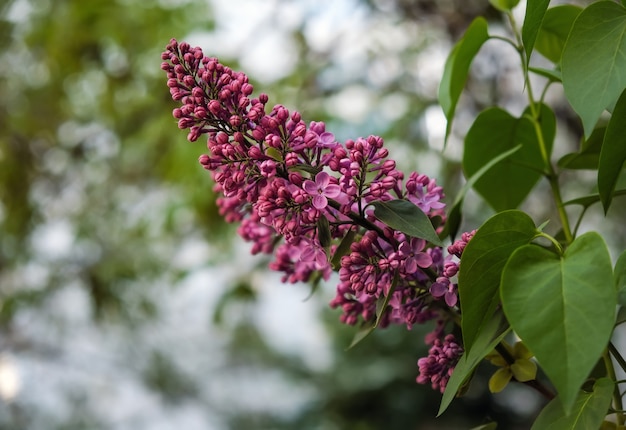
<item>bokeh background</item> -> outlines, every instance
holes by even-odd
[[[218,217],[210,178],[196,162],[205,145],[188,143],[170,113],[173,109],[159,55],[172,36],[203,47],[204,52],[249,75],[257,91],[268,93],[271,101],[300,111],[306,120],[323,120],[339,140],[372,134],[382,135],[404,171],[417,170],[435,177],[446,187],[449,204],[462,183],[460,168],[463,135],[477,111],[496,102],[518,114],[525,106],[515,53],[490,41],[475,62],[448,147],[443,151],[444,119],[435,97],[447,53],[475,16],[487,15],[495,32],[506,33],[506,26],[486,0],[88,0],[0,0],[0,429],[158,429],[263,430],[298,429],[460,429],[498,420],[503,429],[527,428],[543,401],[524,387],[512,387],[492,398],[486,391],[486,380],[494,369],[482,366],[470,391],[435,422],[440,395],[415,383],[417,359],[427,353],[422,338],[430,328],[393,327],[376,333],[355,348],[345,351],[356,329],[342,326],[327,304],[335,294],[332,280],[312,294],[310,285],[282,285],[279,276],[266,270],[267,258],[249,256],[248,246]],[[491,213],[473,194],[466,202],[464,228],[475,228]],[[566,108],[558,116],[566,131],[564,138],[576,144],[580,129]],[[550,203],[541,193],[526,205],[538,218],[550,218]],[[575,189],[590,188],[592,179],[583,177]],[[623,243],[623,232],[617,229],[612,243]]]

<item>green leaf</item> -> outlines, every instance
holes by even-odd
[[[538,33],[535,45],[535,49],[545,57],[556,64],[560,63],[562,52],[571,29],[574,22],[582,10],[582,8],[572,5],[561,5],[548,9],[545,13],[541,27]]]
[[[523,212],[514,210],[497,213],[484,223],[469,242],[463,252],[460,264],[458,279],[458,286],[462,319],[462,328],[464,348],[468,351],[472,351],[473,345],[479,337],[486,323],[490,320],[500,301],[499,292],[501,274],[504,267],[511,254],[518,248],[527,244],[537,235],[537,231],[531,218]]]
[[[376,327],[376,321],[371,321],[369,322],[365,322],[360,328],[355,335],[351,343],[346,349],[347,350],[351,349],[372,333]]]
[[[616,290],[618,293],[618,301],[621,306],[626,306],[626,251],[624,251],[619,257],[615,265],[614,272],[614,283]]]
[[[593,388],[593,392],[580,392],[573,406],[570,414],[565,413],[558,398],[553,399],[540,413],[532,427],[531,430],[551,430],[558,429],[579,430],[598,429],[601,425],[606,415],[611,402],[614,385],[613,381],[608,378],[601,378],[596,381]]]
[[[376,319],[375,323],[374,328],[378,327],[387,308],[389,303],[390,299],[393,295],[397,286],[400,276],[398,271],[396,270],[389,290],[386,295],[380,297],[377,303],[376,312]]]
[[[598,190],[601,197],[605,213],[607,213],[612,201],[614,191],[619,177],[626,159],[626,119],[626,90],[624,90],[618,100],[613,112],[605,133],[604,140],[602,145],[598,167]]]
[[[586,208],[590,206],[595,203],[599,202],[601,199],[599,194],[594,194],[592,195],[585,196],[567,201],[563,204],[566,206],[575,204],[580,205]],[[626,189],[622,190],[618,190],[613,193],[614,197],[626,195]]]
[[[519,0],[489,0],[490,4],[495,8],[500,11],[505,12],[509,12],[519,4]]]
[[[281,152],[277,149],[273,147],[267,147],[265,150],[266,155],[273,159],[273,160],[281,162],[283,161],[283,156]]]
[[[562,168],[573,169],[586,169],[597,170],[602,146],[606,130],[606,127],[599,127],[594,130],[589,138],[584,141],[579,152],[567,154],[558,160],[558,166]]]
[[[493,351],[496,345],[503,339],[510,329],[505,317],[500,309],[490,317],[483,329],[475,340],[474,345],[471,351],[466,350],[459,360],[446,386],[437,416],[443,414],[457,394],[460,387],[464,385],[467,380],[486,355]]]
[[[619,308],[618,313],[616,318],[615,327],[616,327],[626,322],[626,309],[623,305]],[[617,298],[619,299],[617,300],[621,302],[621,298]]]
[[[518,144],[522,144],[522,149],[494,166],[477,181],[474,188],[497,212],[518,207],[534,187],[544,171],[544,162],[535,130],[531,121],[525,116],[516,118],[500,108],[490,108],[480,113],[466,135],[463,159],[463,168],[466,176],[471,176],[484,165],[485,160],[489,160]],[[555,114],[546,106],[542,106],[540,117],[542,131],[549,156],[551,152],[556,128]]]
[[[529,67],[528,70],[539,75],[544,77],[548,79],[552,82],[562,82],[562,75],[560,70],[554,70],[536,67]]]
[[[330,225],[328,220],[325,216],[321,216],[318,220],[317,225],[317,236],[321,246],[325,249],[327,256],[329,253],[332,237],[331,238]]]
[[[340,266],[341,257],[348,254],[350,251],[351,244],[352,244],[356,235],[356,230],[350,229],[346,234],[339,244],[334,253],[331,262],[332,267],[337,271]]]
[[[484,174],[495,165],[513,154],[522,148],[522,145],[520,144],[490,160],[468,179],[466,183],[458,193],[452,206],[449,211],[447,221],[443,231],[440,236],[442,238],[449,235],[453,240],[455,237],[461,222],[461,208],[466,194],[482,176]]]
[[[528,0],[526,9],[525,18],[522,28],[522,40],[526,55],[526,64],[528,64],[533,49],[547,9],[550,1],[548,0]]]
[[[392,200],[390,201],[381,201],[373,202],[374,210],[374,215],[381,221],[392,228],[413,237],[424,239],[438,246],[444,246],[427,215],[418,207],[409,201],[403,200]]]
[[[581,118],[586,136],[590,135],[604,109],[613,105],[626,86],[626,8],[619,4],[611,1],[598,1],[585,8],[575,21],[563,51],[562,64],[563,84],[566,96],[573,108]]]
[[[470,25],[463,36],[452,49],[447,59],[438,92],[438,99],[441,106],[447,119],[446,134],[445,133],[446,140],[449,135],[457,103],[465,85],[471,64],[474,58],[482,46],[489,38],[487,21],[481,17],[477,17]]]
[[[617,301],[610,255],[602,237],[593,231],[576,238],[562,256],[536,245],[528,245],[518,248],[509,259],[502,274],[501,295],[504,312],[514,330],[533,353],[558,391],[561,402],[566,413],[570,412],[580,388],[606,347],[613,330]]]

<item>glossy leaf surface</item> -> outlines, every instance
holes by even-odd
[[[614,285],[611,259],[604,240],[594,231],[578,237],[561,256],[538,245],[526,245],[516,250],[507,263],[502,274],[501,293],[503,309],[512,327],[532,352],[558,391],[561,402],[566,412],[570,411],[582,384],[598,361],[610,338],[615,320],[617,297]]]
[[[573,108],[581,118],[586,136],[590,136],[602,112],[613,105],[626,86],[626,8],[619,4],[611,1],[597,1],[583,10],[575,21],[563,51],[562,62],[563,84],[566,96]]]

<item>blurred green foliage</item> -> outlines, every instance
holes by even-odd
[[[133,368],[148,389],[160,394],[165,405],[204,401],[199,387],[211,384],[213,374],[181,368],[179,351],[148,345],[143,355],[136,352],[142,339],[129,334],[158,322],[164,305],[155,291],[164,284],[172,296],[193,269],[173,261],[177,251],[188,241],[201,241],[220,251],[203,260],[201,267],[233,264],[235,227],[225,225],[217,213],[210,177],[194,162],[205,148],[188,143],[171,116],[172,103],[160,67],[160,54],[170,38],[213,32],[218,27],[211,3],[197,1],[89,0],[6,0],[0,7],[0,352],[19,356],[37,348],[20,322],[20,315],[45,314],[40,310],[52,305],[50,324],[55,325],[54,299],[69,285],[77,286],[89,296],[89,311],[97,325],[115,327],[119,336],[130,335],[133,354],[141,356]],[[345,43],[330,43],[324,50],[310,47],[310,25],[315,13],[287,29],[296,58],[288,75],[255,87],[269,94],[272,101],[300,110],[308,120],[324,120],[340,139],[377,132],[395,145],[404,167],[414,169],[431,161],[433,156],[440,160],[442,181],[454,188],[459,180],[458,160],[445,158],[426,143],[422,114],[436,102],[433,89],[421,88],[417,64],[427,64],[421,54],[433,44],[445,47],[474,17],[489,7],[487,2],[451,0],[447,2],[386,0],[351,4],[367,17],[369,39],[375,41],[354,69],[345,70]],[[228,339],[221,353],[228,355],[229,371],[278,372],[285,381],[306,386],[314,399],[300,413],[283,416],[251,410],[235,405],[206,405],[206,409],[220,415],[226,429],[430,429],[440,396],[415,382],[417,358],[425,353],[422,329],[409,332],[401,326],[378,333],[353,350],[345,351],[355,328],[340,326],[337,314],[329,310],[319,313],[335,351],[333,369],[314,370],[298,357],[274,350],[249,316],[257,304],[255,282],[244,273],[230,285],[205,286],[224,289],[216,309],[206,309],[206,324],[219,324]],[[468,401],[456,403],[435,428],[458,428],[495,418],[509,428],[524,425],[526,416],[496,405],[479,390]],[[70,410],[49,428],[112,428],[88,408],[94,407],[68,387]],[[35,402],[19,398],[12,406],[0,405],[0,427],[21,429],[47,418]],[[337,117],[334,101],[347,86],[368,92],[371,104],[359,121]],[[391,26],[410,33],[402,46],[393,46],[384,34]],[[239,69],[236,52],[224,61]],[[275,11],[289,4],[284,0],[271,3]],[[333,285],[318,293],[330,299]],[[296,286],[305,298],[308,286]]]
[[[212,25],[209,7],[164,7],[137,1],[120,2],[100,1],[81,2],[35,1],[10,3],[4,7],[5,16],[11,10],[13,22],[4,20],[2,66],[0,73],[0,182],[1,209],[0,264],[4,276],[0,293],[0,315],[7,324],[16,308],[14,300],[34,300],[7,274],[35,261],[51,269],[44,285],[33,286],[40,296],[71,279],[80,278],[92,294],[94,312],[100,317],[103,311],[125,312],[124,297],[126,284],[138,279],[146,281],[168,274],[163,265],[168,246],[175,246],[178,236],[193,233],[209,238],[218,233],[220,225],[207,177],[198,169],[190,169],[199,149],[177,143],[182,140],[169,113],[171,109],[168,94],[164,91],[159,54],[171,36],[195,29],[210,30]],[[73,253],[63,256],[38,256],[38,237],[44,226],[59,222],[70,226]],[[151,310],[147,297],[141,308]],[[152,208],[136,208],[155,203]]]

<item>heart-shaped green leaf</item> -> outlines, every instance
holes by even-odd
[[[446,134],[446,141],[450,132],[456,106],[465,85],[471,64],[474,58],[482,46],[489,38],[487,21],[483,17],[478,17],[471,23],[463,37],[459,40],[450,53],[445,64],[442,80],[439,87],[438,94],[438,99],[441,106],[447,119]]]
[[[626,90],[624,90],[618,100],[606,130],[600,153],[598,168],[598,190],[601,197],[605,213],[607,212],[611,204],[617,182],[622,170],[626,157],[626,114]]]
[[[480,113],[466,135],[463,159],[463,167],[466,177],[470,177],[484,165],[486,160],[490,160],[519,144],[523,147],[514,154],[497,164],[482,176],[473,187],[497,212],[518,207],[534,187],[545,168],[535,129],[532,122],[525,116],[518,118],[499,108],[490,108]],[[546,106],[542,106],[540,114],[540,124],[548,156],[551,152],[556,128],[555,114]]]
[[[528,245],[518,248],[511,256],[502,273],[501,294],[503,309],[512,327],[532,352],[558,391],[560,400],[566,413],[570,411],[582,384],[592,370],[605,349],[613,330],[617,300],[610,255],[602,237],[593,231],[576,238],[562,256],[536,245]]]
[[[473,346],[483,329],[486,323],[490,320],[500,301],[499,290],[501,274],[504,267],[511,254],[518,248],[528,244],[536,236],[537,231],[531,218],[523,212],[516,210],[511,210],[496,214],[484,223],[465,247],[461,258],[458,281],[460,303],[462,314],[462,328],[464,348],[468,351],[473,351]]]
[[[579,430],[598,429],[606,415],[611,402],[614,386],[614,382],[607,378],[601,378],[596,381],[593,388],[593,392],[580,392],[569,415],[565,413],[558,398],[553,399],[540,413],[532,427],[531,430],[551,430],[558,429]]]
[[[586,137],[590,136],[600,116],[605,109],[613,105],[626,86],[626,7],[612,1],[598,1],[585,8],[575,21],[563,51],[562,60],[562,71],[565,94],[573,108],[581,116]]]

